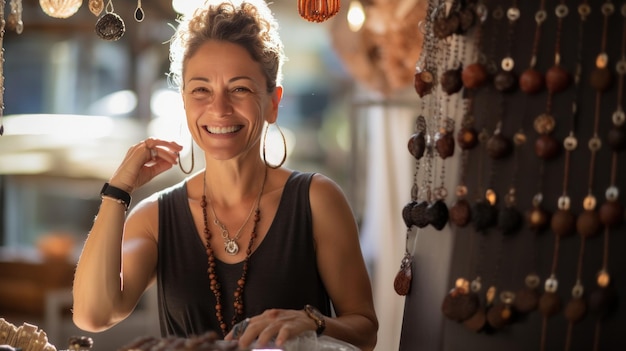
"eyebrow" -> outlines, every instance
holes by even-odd
[[[236,76],[228,80],[229,84],[238,80],[248,80],[254,82],[254,81],[251,77],[247,76]],[[203,77],[193,77],[189,79],[188,82],[197,81],[205,82],[206,83],[210,82],[210,79]]]

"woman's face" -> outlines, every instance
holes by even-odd
[[[218,160],[226,160],[238,157],[244,157],[252,152],[258,157],[261,134],[264,122],[272,123],[276,120],[278,107],[282,94],[282,88],[278,86],[272,94],[266,91],[266,81],[259,63],[255,62],[244,48],[236,44],[212,40],[202,45],[196,53],[187,60],[184,70],[182,95],[186,112],[188,126],[194,139],[209,156]]]

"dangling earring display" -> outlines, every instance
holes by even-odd
[[[268,124],[265,129],[263,137],[262,155],[265,165],[273,169],[277,169],[283,165],[286,159],[287,155],[287,149],[286,140],[284,134],[278,124],[274,123],[279,132],[282,140],[283,148],[284,152],[281,161],[275,165],[268,163],[266,156],[267,136],[268,131],[271,124]]]
[[[185,170],[182,165],[180,161],[180,154],[178,154],[179,158],[179,160],[178,164],[180,169],[183,173],[188,175],[192,173],[195,166],[195,158],[193,140],[191,143],[191,166],[189,170]]]

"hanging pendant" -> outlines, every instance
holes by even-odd
[[[340,0],[298,0],[298,12],[301,17],[308,21],[313,22],[324,22],[338,13],[340,9]]]
[[[115,41],[120,39],[124,35],[125,31],[125,25],[123,19],[118,15],[114,13],[113,5],[111,0],[107,4],[106,11],[107,13],[98,19],[95,28],[96,33],[101,39],[109,41]]]
[[[400,269],[396,275],[394,282],[394,289],[398,295],[402,296],[406,296],[410,292],[412,279],[412,265],[413,261],[412,257],[407,250],[402,260]]]
[[[103,10],[104,8],[104,1],[102,0],[89,0],[88,6],[91,13],[95,15],[95,16],[99,16]]]
[[[225,242],[225,252],[230,255],[232,256],[236,255],[239,251],[239,247],[235,240],[233,239],[227,239]]]
[[[141,0],[138,0],[137,7],[134,14],[134,17],[137,22],[141,22],[144,20],[145,16],[144,12],[142,8]]]
[[[62,1],[44,0],[40,0],[39,2],[42,9],[44,13],[51,17],[56,18],[64,19],[72,16],[78,11],[82,4],[82,0],[66,0]]]

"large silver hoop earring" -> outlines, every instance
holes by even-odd
[[[178,163],[180,169],[183,173],[188,175],[192,173],[195,166],[195,162],[194,147],[193,141],[192,139],[191,146],[191,166],[189,170],[188,171],[183,168],[180,158],[180,153]]]
[[[286,140],[284,134],[280,128],[277,123],[273,123],[279,131],[282,140],[283,146],[283,155],[281,160],[279,164],[275,165],[269,163],[266,158],[267,135],[269,129],[272,124],[268,124],[264,132],[262,150],[262,154],[263,160],[266,166],[271,168],[276,169],[282,166],[286,160],[287,154],[287,149]]]

